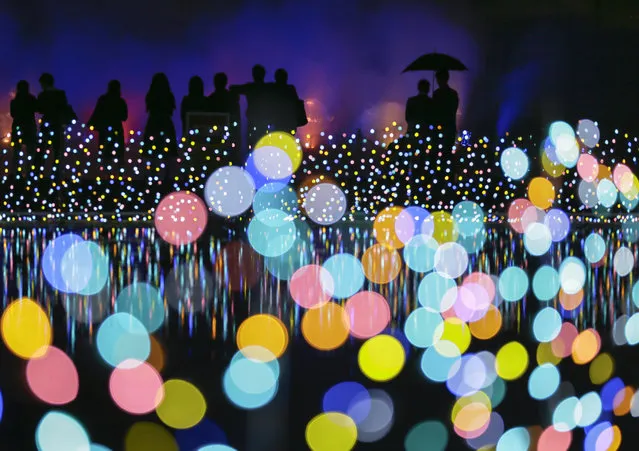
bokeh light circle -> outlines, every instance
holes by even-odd
[[[522,376],[528,367],[529,359],[526,348],[521,344],[517,342],[510,342],[500,348],[496,355],[495,365],[495,369],[498,375],[503,379],[509,381],[515,380]]]
[[[370,338],[382,332],[387,326],[391,319],[391,314],[388,302],[381,294],[370,291],[362,291],[349,298],[344,307],[350,321],[350,332],[352,336],[362,339]]]
[[[204,191],[205,195],[204,197],[209,207],[215,214],[225,217],[232,217],[239,216],[250,208],[255,194],[256,188],[253,179],[249,173],[242,168],[235,166],[226,166],[217,169],[207,180]]]
[[[322,266],[311,264],[299,268],[292,276],[289,282],[289,291],[293,300],[301,307],[308,309],[320,307],[330,301],[335,289],[335,283],[331,272]]]
[[[70,403],[77,397],[79,389],[79,377],[74,363],[68,355],[56,347],[48,346],[42,355],[32,359],[27,363],[26,374],[28,385],[33,394],[45,403],[53,405],[62,405]]]
[[[377,382],[385,382],[395,378],[400,373],[404,366],[406,357],[404,348],[400,342],[395,337],[388,335],[379,335],[366,341],[359,350],[358,357],[358,364],[363,374],[370,379]]]
[[[163,386],[164,396],[162,400],[156,408],[156,412],[161,421],[168,426],[177,429],[187,429],[193,427],[201,421],[206,412],[206,402],[201,392],[193,385],[187,381],[176,379],[172,379],[165,382]]]
[[[39,451],[61,451],[78,450],[89,451],[91,444],[89,437],[84,427],[73,417],[61,411],[49,411],[40,421],[36,429],[36,444]]]
[[[501,153],[500,160],[500,164],[505,176],[515,180],[520,180],[528,173],[529,165],[529,161],[528,157],[520,148],[511,147],[506,149]]]
[[[49,346],[52,342],[52,328],[49,318],[40,305],[33,301],[27,298],[22,298],[11,303],[5,308],[0,321],[1,332],[4,343],[11,352],[22,359],[29,359],[43,356]]]
[[[335,349],[343,345],[349,336],[350,328],[350,321],[346,312],[343,307],[333,302],[329,302],[319,307],[309,310],[305,313],[302,319],[301,329],[304,337],[308,344],[319,350],[327,351]]]
[[[242,322],[239,327],[236,334],[236,338],[238,349],[242,351],[251,347],[258,346],[264,348],[273,354],[274,358],[278,358],[282,356],[288,345],[288,332],[285,326],[281,320],[274,316],[266,314],[257,314],[249,317]]]
[[[303,207],[311,220],[317,224],[322,225],[331,225],[341,220],[346,212],[347,206],[347,201],[344,192],[336,185],[329,183],[321,183],[312,187],[306,194],[304,198]]]
[[[361,262],[353,255],[345,253],[340,253],[327,259],[322,266],[331,276],[333,285],[332,294],[334,298],[342,299],[351,297],[361,289],[365,281],[365,276]],[[320,281],[325,281],[327,278],[320,278]]]
[[[151,348],[150,340],[148,332],[143,324],[135,317],[127,313],[116,313],[107,317],[98,330],[96,341],[99,353],[104,360],[114,368],[126,361],[135,362],[143,362],[149,357]]]
[[[154,411],[162,401],[164,397],[164,388],[162,378],[157,370],[151,365],[145,362],[131,362],[125,361],[112,371],[109,381],[109,390],[112,398],[116,405],[129,414],[138,415],[143,415]]]
[[[312,451],[349,451],[355,447],[358,435],[357,426],[352,418],[342,413],[336,412],[329,412],[320,414],[313,418],[306,427],[305,435],[307,444]]]
[[[195,242],[202,234],[205,230],[208,218],[208,210],[204,202],[196,195],[187,191],[185,192],[176,192],[169,194],[162,199],[157,206],[155,211],[154,220],[155,227],[161,238],[170,244],[177,246],[182,246]]]

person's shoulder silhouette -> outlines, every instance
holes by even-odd
[[[168,78],[165,73],[156,73],[152,79],[151,85],[145,99],[147,110],[150,115],[167,116],[171,116],[176,108],[175,98],[171,90]]]
[[[231,90],[227,89],[228,82],[228,78],[226,74],[221,72],[214,75],[214,91],[209,96],[209,107],[212,112],[219,113],[228,113],[234,121],[238,119],[235,116],[239,115],[239,111],[240,107],[239,102],[239,95],[237,90]]]
[[[37,104],[38,110],[43,116],[43,121],[54,124],[62,124],[64,121],[65,111],[68,106],[68,101],[65,92],[55,87],[54,83],[54,79],[52,75],[48,73],[43,73],[39,79],[42,89],[41,93],[37,96]]]
[[[430,88],[430,84],[427,80],[423,79],[418,82],[418,94],[409,98],[406,103],[405,118],[409,129],[413,129],[417,125],[424,127],[431,125],[434,119],[433,101],[429,96]]]
[[[433,100],[436,104],[436,108],[441,111],[441,115],[449,120],[454,119],[459,105],[459,97],[457,92],[448,85],[450,76],[448,71],[436,71],[436,78],[438,87],[433,94]]]
[[[128,119],[128,107],[125,100],[121,94],[121,83],[117,80],[112,80],[108,83],[107,92],[99,97],[97,104],[91,117],[88,122],[88,125],[92,125],[100,129],[110,127],[115,127],[120,128],[123,122]]]
[[[30,93],[28,81],[22,80],[17,83],[15,96],[10,103],[10,114],[14,121],[21,123],[35,122],[35,114],[37,111],[37,100],[35,96]]]
[[[210,109],[210,104],[209,100],[204,93],[204,83],[201,77],[197,76],[192,76],[189,82],[188,93],[183,99],[181,105],[181,118],[183,125],[183,130],[186,135],[187,129],[187,117],[188,113],[206,112]]]

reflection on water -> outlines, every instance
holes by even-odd
[[[276,259],[259,256],[240,235],[231,233],[223,239],[213,236],[203,237],[194,244],[177,248],[164,243],[152,228],[98,228],[75,231],[85,239],[97,243],[106,255],[108,264],[96,270],[107,271],[106,284],[98,293],[87,295],[59,293],[47,282],[40,262],[49,242],[66,232],[46,228],[3,229],[0,235],[3,247],[1,284],[4,308],[12,300],[25,297],[37,300],[51,312],[54,304],[62,302],[68,319],[69,338],[80,330],[94,333],[93,324],[99,323],[116,310],[116,299],[125,287],[138,282],[145,282],[161,291],[167,313],[161,332],[168,325],[170,316],[175,316],[180,335],[191,336],[200,328],[210,330],[214,339],[233,340],[239,323],[250,314],[267,313],[280,317],[292,336],[299,335],[303,309],[293,301],[286,282],[297,268],[310,264],[322,265],[330,256],[347,252],[360,260],[365,250],[376,243],[371,226],[314,229],[303,228],[303,235],[285,255]],[[573,321],[578,328],[609,328],[619,315],[631,313],[630,288],[634,282],[632,272],[625,278],[618,277],[613,270],[613,255],[622,244],[619,230],[603,229],[598,231],[609,245],[600,264],[587,266],[584,299],[580,307],[572,311],[565,310],[557,297],[550,303],[569,321]],[[513,265],[524,269],[531,281],[537,268],[544,263],[557,269],[566,256],[583,256],[584,240],[592,230],[577,230],[562,242],[553,244],[551,251],[542,258],[528,257],[521,236],[504,227],[487,228],[485,245],[479,253],[471,254],[466,274],[480,272],[498,277],[505,268]],[[404,320],[418,305],[418,285],[424,276],[403,265],[399,275],[388,284],[373,284],[367,280],[363,288],[380,293],[389,302],[392,327],[403,329]],[[531,289],[522,302],[504,302],[500,305],[505,327],[528,332],[531,313],[541,309]],[[638,249],[634,245],[631,249],[636,259]]]

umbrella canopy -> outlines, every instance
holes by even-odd
[[[459,60],[449,55],[438,53],[430,53],[421,56],[407,67],[403,72],[403,73],[411,71],[437,71],[441,70],[456,71],[461,71],[468,70],[466,66]]]

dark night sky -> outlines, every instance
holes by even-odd
[[[596,0],[547,0],[532,2],[450,0],[340,1],[256,1],[104,0],[51,2],[44,0],[1,0],[0,26],[9,45],[0,46],[0,61],[4,61],[0,84],[7,106],[10,92],[20,78],[27,78],[35,91],[39,73],[50,70],[56,77],[58,86],[65,89],[79,116],[85,119],[110,78],[122,79],[124,94],[131,105],[132,119],[128,125],[138,128],[144,123],[143,98],[154,71],[166,71],[178,100],[185,94],[189,76],[199,74],[205,79],[207,90],[212,90],[212,75],[218,71],[227,71],[232,83],[248,81],[253,63],[265,64],[270,76],[277,67],[287,68],[302,97],[319,99],[325,116],[334,118],[337,128],[377,126],[401,115],[405,98],[413,93],[416,81],[430,73],[399,75],[404,66],[421,54],[434,50],[451,53],[464,61],[471,71],[453,76],[452,83],[462,94],[461,122],[473,125],[479,117],[505,127],[541,108],[549,115],[606,115],[630,116],[628,111],[620,112],[612,101],[632,85],[626,52],[629,44],[638,41],[626,0],[617,0],[595,14]],[[601,64],[618,80],[613,84],[602,79]],[[567,104],[575,111],[564,111]]]

